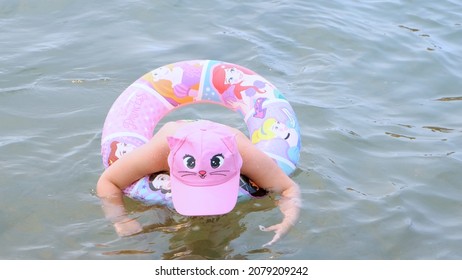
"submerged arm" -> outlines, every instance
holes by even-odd
[[[269,191],[280,194],[280,198],[278,202],[278,206],[283,216],[281,223],[268,227],[259,226],[262,231],[274,231],[275,235],[272,240],[262,246],[268,246],[273,244],[289,231],[292,226],[295,225],[299,217],[301,202],[300,188],[292,179],[287,176],[271,158],[254,146],[245,135],[238,133],[237,136],[239,148],[243,159],[243,166],[241,172],[253,181],[259,186]]]
[[[269,246],[273,244],[289,231],[291,227],[295,225],[299,217],[300,207],[301,202],[300,195],[299,186],[295,184],[281,193],[281,197],[278,203],[279,208],[282,213],[284,217],[281,223],[268,227],[260,226],[261,231],[274,231],[275,235],[271,241],[262,246]]]
[[[125,236],[134,234],[139,232],[143,229],[135,219],[131,219],[126,212],[123,200],[123,189],[129,186],[141,178],[156,172],[168,170],[167,159],[169,150],[166,140],[166,134],[169,133],[168,126],[164,126],[148,143],[123,156],[106,169],[98,180],[97,187],[97,196],[101,199],[103,210],[107,219],[112,222],[119,236]]]

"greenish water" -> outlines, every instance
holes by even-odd
[[[462,259],[462,123],[462,4],[457,1],[226,1],[110,1],[12,1],[0,0],[0,186],[0,259],[408,259]],[[300,165],[292,178],[302,186],[303,204],[300,221],[283,240],[269,248],[261,248],[273,235],[259,231],[258,224],[271,225],[282,220],[273,198],[241,203],[232,214],[214,220],[185,218],[164,209],[128,201],[130,211],[144,226],[143,234],[120,239],[104,216],[94,192],[96,182],[103,169],[100,156],[101,131],[107,111],[120,93],[142,74],[167,63],[190,59],[216,59],[240,64],[259,73],[279,88],[291,102],[300,122],[303,146]],[[241,128],[245,125],[238,115],[220,108],[200,105],[188,107],[173,113],[168,118],[210,118]]]

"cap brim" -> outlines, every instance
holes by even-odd
[[[221,184],[210,186],[188,186],[173,176],[171,178],[171,187],[173,206],[178,213],[187,216],[197,216],[220,215],[228,213],[235,207],[237,201],[239,188],[239,182],[240,174],[236,173],[232,178]]]

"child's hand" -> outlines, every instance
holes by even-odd
[[[276,242],[283,236],[288,232],[291,226],[289,225],[285,225],[282,223],[267,227],[265,227],[261,225],[259,227],[261,231],[267,231],[265,232],[273,231],[276,233],[275,234],[272,240],[269,242],[263,245],[262,247],[265,247],[273,245]]]
[[[133,235],[142,231],[142,227],[140,223],[135,219],[129,219],[121,221],[120,221],[113,224],[118,235],[122,237],[127,236]]]

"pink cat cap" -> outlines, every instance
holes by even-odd
[[[168,157],[168,162],[170,169],[172,201],[177,212],[186,216],[220,215],[230,212],[234,207],[237,201],[239,188],[240,170],[242,163],[242,159],[239,153],[235,136],[226,126],[209,121],[201,120],[189,124],[180,129],[174,136],[167,138],[170,149],[170,153]]]

